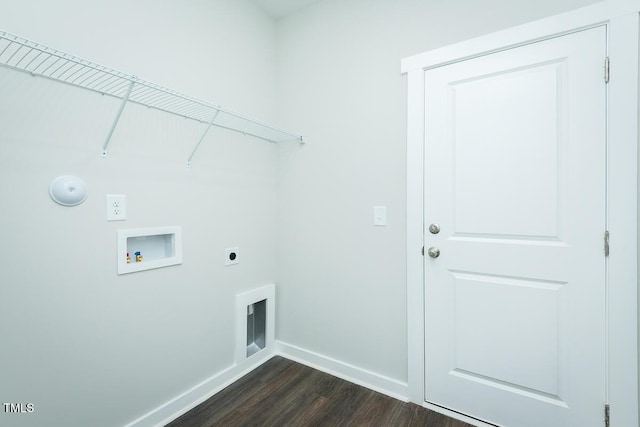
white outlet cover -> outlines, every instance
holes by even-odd
[[[225,251],[225,266],[227,266],[239,264],[239,247],[233,247],[231,248],[226,248]]]
[[[110,194],[106,196],[106,213],[107,221],[119,221],[126,220],[127,216],[126,205],[126,196],[124,195]]]

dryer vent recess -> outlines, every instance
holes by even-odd
[[[266,299],[247,305],[247,330],[246,353],[247,358],[265,348],[266,344],[267,312],[267,300]]]
[[[236,265],[234,264],[239,264],[239,247],[234,247],[230,248],[226,248],[225,251],[225,266]]]

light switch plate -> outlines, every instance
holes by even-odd
[[[387,219],[386,206],[374,206],[374,223],[373,221],[374,226],[386,226],[387,224]]]

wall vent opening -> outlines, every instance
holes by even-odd
[[[266,347],[266,310],[267,302],[265,298],[264,300],[251,304],[247,306],[247,325],[246,332],[247,334],[246,357],[249,357]]]
[[[236,295],[236,310],[237,314],[236,331],[236,363],[241,363],[245,360],[265,357],[267,358],[272,354],[275,340],[275,285],[271,284],[260,288]]]

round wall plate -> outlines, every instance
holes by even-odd
[[[65,176],[61,176],[53,180],[49,189],[49,193],[52,199],[57,203],[63,206],[76,206],[84,202],[87,196],[87,187],[84,181],[76,176],[67,175]]]

